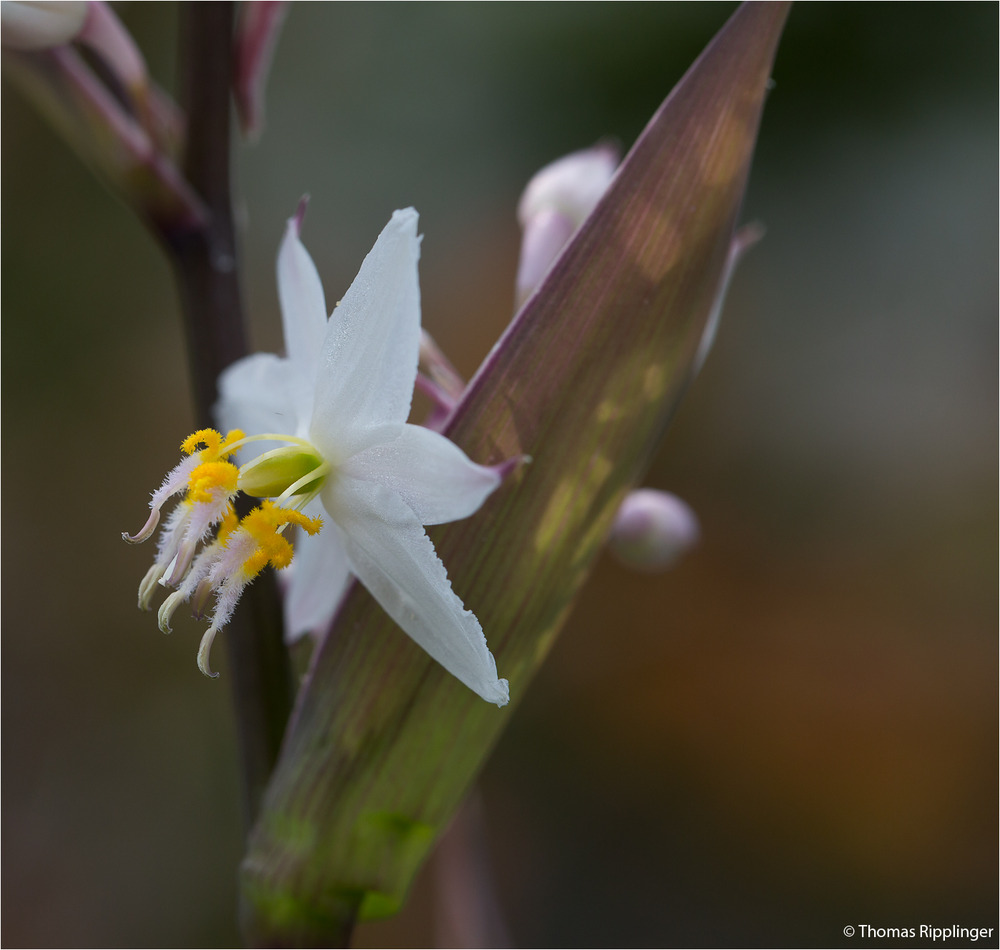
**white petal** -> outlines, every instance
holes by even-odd
[[[375,445],[359,453],[343,464],[341,471],[357,478],[379,483],[398,494],[414,512],[422,525],[448,522],[471,516],[500,484],[501,477],[497,470],[473,463],[461,449],[445,437],[424,427],[407,424],[394,441]]]
[[[249,435],[271,432],[303,436],[307,433],[308,416],[302,418],[296,409],[292,391],[292,380],[295,370],[291,362],[271,354],[256,354],[235,362],[221,374],[219,381],[220,398],[214,409],[215,416],[223,431],[239,428]],[[255,443],[240,452],[247,458],[273,447],[270,443]]]
[[[350,577],[348,562],[340,529],[326,516],[323,527],[318,534],[311,536],[299,529],[295,530],[294,553],[291,565],[279,574],[286,586],[284,600],[285,638],[291,644],[307,633],[323,636],[327,632],[345,591]],[[325,515],[317,499],[304,509],[304,513],[312,517]]]
[[[478,621],[452,590],[445,568],[412,510],[400,497],[386,487],[344,476],[330,482],[323,493],[323,504],[344,532],[345,544],[353,571],[391,617],[427,653],[482,698],[501,706],[509,701],[508,681],[498,679],[495,662]]]
[[[418,215],[412,208],[395,212],[363,263],[356,278],[329,320],[317,382],[313,420],[310,428],[312,441],[333,461],[342,461],[358,450],[357,437],[360,430],[388,423],[402,424],[408,417],[417,370],[420,336],[420,302],[418,276],[419,242],[416,231]]]
[[[311,415],[313,391],[320,360],[324,336],[327,328],[327,312],[322,285],[314,263],[299,238],[301,215],[304,211],[304,204],[299,213],[288,221],[286,232],[279,251],[277,266],[278,291],[282,314],[286,356],[296,369],[292,389],[297,409],[306,419]]]

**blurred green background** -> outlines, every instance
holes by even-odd
[[[671,574],[638,577],[604,558],[543,671],[529,689],[480,782],[496,891],[511,940],[522,946],[842,946],[845,924],[997,926],[996,384],[997,380],[997,6],[993,4],[811,4],[794,8],[779,54],[744,216],[769,228],[735,278],[713,355],[682,406],[647,481],[686,497],[702,518],[702,545]],[[210,683],[194,667],[199,625],[183,621],[168,640],[135,607],[135,590],[152,552],[123,545],[193,422],[172,274],[156,244],[5,83],[3,90],[3,416],[5,439],[3,758],[4,945],[13,946],[235,946],[236,869],[242,850],[233,732],[226,678]],[[732,8],[725,4],[310,4],[293,5],[274,63],[264,139],[237,152],[246,293],[258,347],[280,347],[273,265],[283,223],[304,191],[313,195],[305,236],[332,300],[343,292],[392,209],[412,204],[421,212],[424,323],[469,375],[509,320],[518,236],[513,210],[524,182],[544,163],[610,134],[627,145]],[[440,877],[432,861],[400,918],[358,930],[359,946],[431,946],[443,931]],[[176,8],[162,3],[120,7],[164,86],[173,87]]]

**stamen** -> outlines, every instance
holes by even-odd
[[[232,463],[223,461],[203,462],[191,472],[188,481],[188,499],[194,502],[215,503],[221,493],[230,496],[236,493],[239,470]]]
[[[139,586],[138,599],[138,605],[141,610],[149,610],[153,596],[156,590],[158,583],[164,572],[164,566],[155,561],[145,575]]]
[[[181,445],[182,451],[189,455],[193,455],[197,451],[201,451],[203,461],[214,461],[221,458],[225,458],[236,450],[233,445],[244,438],[244,433],[240,430],[232,430],[223,438],[219,431],[212,429],[201,429],[187,437]],[[203,445],[203,449],[198,448]]]
[[[220,523],[217,535],[217,542],[224,544],[229,536],[239,527],[239,518],[231,506]]]
[[[147,539],[159,527],[162,504],[175,494],[184,493],[161,528],[156,559],[139,586],[139,607],[148,610],[159,585],[178,588],[166,596],[157,613],[158,627],[169,634],[172,618],[180,604],[190,601],[196,618],[202,616],[213,593],[215,604],[210,625],[201,642],[197,664],[206,675],[215,677],[209,666],[209,653],[216,634],[228,623],[245,587],[268,563],[277,569],[287,567],[294,556],[291,542],[282,535],[288,526],[298,526],[312,535],[319,531],[323,521],[303,515],[300,510],[316,496],[331,467],[311,443],[298,437],[268,433],[248,437],[234,429],[224,437],[215,429],[202,429],[191,434],[180,446],[186,455],[152,496],[148,521],[136,535],[123,534],[125,540],[136,543]],[[231,504],[239,490],[265,497],[277,495],[280,503],[294,496],[292,508],[266,501],[239,520]],[[262,454],[241,468],[226,459],[244,445],[262,440],[283,443],[283,447]]]
[[[323,523],[320,518],[310,518],[295,510],[278,507],[266,500],[260,507],[253,510],[242,521],[239,526],[255,541],[255,549],[243,563],[243,570],[248,577],[254,577],[269,563],[277,569],[286,568],[291,561],[293,553],[292,545],[279,534],[289,524],[299,525],[310,534],[318,533]]]
[[[158,628],[165,634],[170,634],[172,631],[170,624],[173,615],[176,610],[185,599],[182,591],[175,591],[166,597],[158,611]]]
[[[269,441],[283,443],[289,445],[298,445],[315,452],[315,447],[307,440],[299,437],[275,433],[263,433],[251,436],[244,436],[239,432],[240,438],[229,444],[227,435],[228,455],[236,451],[244,445],[258,441]],[[238,434],[238,430],[234,430],[230,435]]]
[[[198,656],[198,666],[205,675],[214,678],[217,674],[213,673],[209,665],[209,653],[216,634],[229,620],[242,593],[251,578],[245,577],[234,577],[230,576],[220,585],[216,607],[212,623],[201,640]]]
[[[198,544],[186,538],[181,544],[174,558],[167,576],[162,582],[163,586],[176,587],[184,579],[191,565]]]
[[[206,578],[201,581],[196,588],[192,597],[191,603],[192,615],[197,619],[202,619],[207,615],[206,607],[214,588],[210,581]]]
[[[148,539],[154,532],[159,522],[160,516],[160,508],[153,508],[145,524],[134,536],[126,532],[122,532],[122,538],[129,543],[140,543]]]
[[[323,464],[294,482],[276,498],[279,503],[290,497],[295,495],[307,486],[315,481],[322,481],[331,470],[329,463],[324,462]],[[298,507],[303,507],[317,495],[318,489],[309,494],[307,498],[298,503]]]
[[[263,498],[288,495],[288,486],[294,483],[297,489],[322,480],[329,468],[320,454],[311,446],[307,449],[300,446],[285,446],[262,453],[240,468],[238,486],[240,490],[254,497]]]
[[[200,670],[207,676],[211,678],[217,678],[219,674],[212,671],[209,665],[209,654],[217,632],[217,627],[213,624],[204,634],[199,647],[197,662]]]

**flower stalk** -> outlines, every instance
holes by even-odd
[[[181,102],[189,122],[182,170],[209,213],[200,227],[165,229],[161,236],[171,252],[180,297],[195,395],[196,417],[201,425],[212,426],[212,408],[218,398],[217,381],[223,369],[248,353],[239,280],[238,257],[231,205],[230,154],[230,85],[235,4],[227,2],[195,2],[182,5]],[[232,685],[243,779],[244,813],[249,823],[255,815],[278,752],[293,697],[291,666],[283,640],[281,607],[274,577],[268,573],[252,584],[229,623],[227,636],[228,676]]]

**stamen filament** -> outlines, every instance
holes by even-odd
[[[273,441],[288,444],[296,444],[313,451],[314,447],[308,440],[284,434],[269,433],[257,434],[259,435],[246,436],[226,446],[228,451],[235,452],[244,445],[257,441]],[[270,453],[264,453],[265,456]]]
[[[333,468],[329,463],[324,461],[320,466],[295,481],[276,498],[276,504],[280,505],[284,501],[294,495],[302,488],[314,481],[322,481]],[[305,496],[301,501],[297,501],[293,506],[295,510],[301,510],[319,493],[319,487]]]

